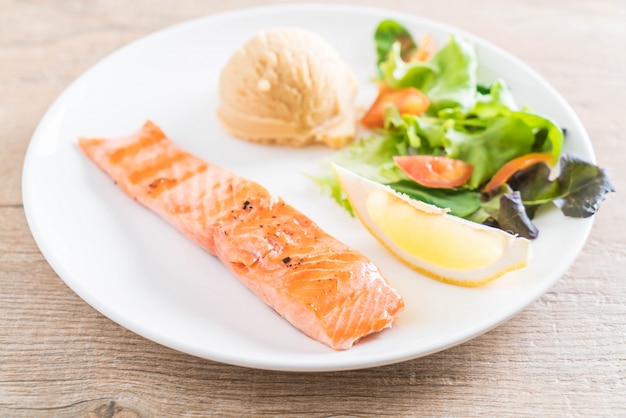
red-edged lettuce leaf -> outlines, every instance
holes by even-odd
[[[489,200],[483,203],[482,210],[473,215],[473,219],[476,221],[480,220],[483,224],[499,228],[513,234],[529,239],[534,239],[538,237],[539,231],[533,223],[527,213],[519,192],[511,190],[505,186],[504,191],[493,197]],[[482,214],[483,219],[476,218]]]
[[[567,216],[579,218],[586,218],[595,214],[598,210],[607,193],[616,191],[606,171],[599,167],[569,153],[564,153],[559,162],[560,173],[554,180],[550,179],[550,168],[544,164],[537,164],[514,175],[509,181],[509,185],[520,192],[522,200],[528,214],[532,218],[537,208],[545,203],[552,202]]]
[[[376,29],[374,37],[377,55],[377,64],[379,64],[387,59],[394,43],[399,42],[401,50],[401,55],[404,59],[411,51],[415,50],[417,46],[410,33],[403,25],[393,20],[388,19],[380,22]]]

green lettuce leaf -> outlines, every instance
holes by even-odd
[[[435,79],[438,70],[434,66],[427,62],[416,61],[408,63],[403,60],[401,46],[399,42],[393,44],[389,54],[386,59],[379,64],[379,73],[383,81],[394,88],[411,87],[416,87],[425,94],[427,89],[435,83]]]
[[[401,115],[396,107],[390,106],[386,109],[385,116],[385,129],[383,135],[387,137],[393,137],[398,149],[398,155],[427,154],[432,155],[443,154],[444,138],[447,128],[446,124],[434,119],[417,117],[412,115]]]
[[[412,198],[418,200],[434,205],[441,208],[446,208],[450,209],[450,214],[464,218],[474,213],[481,208],[480,193],[461,189],[434,189],[422,186],[411,180],[402,180],[397,182],[388,184],[391,188]]]
[[[471,163],[474,167],[473,173],[466,187],[472,189],[477,189],[494,175],[502,165],[514,158],[530,152],[534,141],[534,135],[531,129],[517,117],[498,116],[488,121],[487,129],[476,132],[466,132],[453,128],[449,129],[446,133],[444,140],[446,144],[446,152],[448,157],[462,160]]]
[[[499,116],[503,116],[516,117],[525,123],[533,132],[535,136],[535,142],[533,143],[532,152],[551,152],[556,162],[560,157],[564,138],[563,131],[553,122],[548,118],[531,113],[529,109],[519,110],[510,90],[503,80],[497,80],[492,83],[488,94],[479,94],[477,102],[475,106],[465,117],[470,117],[470,116],[483,120]]]
[[[427,90],[422,92],[428,96],[431,102],[430,112],[435,112],[443,108],[459,107],[463,109],[470,109],[474,106],[476,98],[477,80],[476,74],[478,66],[476,54],[473,46],[466,38],[452,36],[449,42],[433,56],[430,62],[437,70],[437,79]]]

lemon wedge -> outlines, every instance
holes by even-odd
[[[480,286],[497,278],[510,271],[525,267],[529,262],[531,255],[530,241],[499,229],[479,224],[448,214],[448,210],[414,200],[384,185],[371,181],[333,163],[333,170],[357,217],[371,234],[396,257],[415,270],[433,278],[449,283],[466,286]]]

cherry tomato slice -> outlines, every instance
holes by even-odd
[[[378,96],[372,105],[362,118],[361,122],[364,126],[372,128],[377,127],[382,127],[384,124],[384,115],[386,107],[390,105],[396,106],[399,110],[401,114],[409,114],[418,115],[424,112],[430,104],[429,99],[421,92],[417,89],[412,87],[393,89],[387,86],[383,86],[379,90]]]
[[[482,191],[486,193],[495,189],[498,188],[509,180],[512,175],[521,170],[541,162],[545,162],[550,166],[554,165],[554,158],[552,154],[546,153],[530,153],[525,155],[515,158],[505,164],[499,169],[485,186]]]
[[[394,161],[408,177],[420,184],[428,187],[437,188],[452,188],[460,186],[466,183],[470,178],[474,168],[472,164],[463,161],[440,156],[417,155],[415,156],[395,156]]]

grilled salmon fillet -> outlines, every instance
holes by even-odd
[[[239,280],[294,326],[312,338],[337,350],[349,349],[360,338],[391,326],[395,316],[405,306],[402,298],[388,283],[375,265],[360,253],[327,234],[309,218],[257,183],[182,150],[149,120],[138,132],[130,136],[116,139],[80,138],[78,143],[83,152],[98,166],[111,177],[124,192],[162,217],[185,235],[221,261]]]

